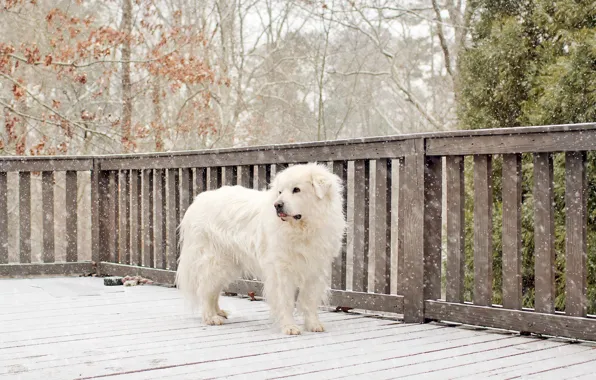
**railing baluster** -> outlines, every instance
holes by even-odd
[[[209,190],[214,190],[220,188],[221,186],[222,178],[221,180],[222,172],[222,168],[220,167],[210,167],[209,170]]]
[[[131,238],[131,210],[130,187],[130,172],[127,170],[123,170],[119,172],[120,190],[120,208],[119,212],[120,222],[120,249],[119,247],[120,255],[120,262],[126,264],[131,264],[131,250],[130,246]]]
[[[77,240],[78,234],[78,209],[77,211],[78,203],[78,196],[77,171],[66,171],[65,176],[65,189],[66,231],[66,262],[77,262],[78,258],[78,244]]]
[[[192,191],[192,182],[191,180],[192,172],[190,168],[182,168],[180,171],[180,218],[183,218],[185,212],[190,204],[191,197]]]
[[[464,160],[463,156],[447,156],[446,163],[447,221],[447,251],[446,274],[446,301],[451,302],[464,303],[465,256],[465,238],[464,229],[465,225],[464,206],[465,193],[464,180]]]
[[[502,194],[503,200],[502,221],[503,225],[502,229],[503,259],[503,307],[510,309],[521,309],[522,305],[522,284],[521,251],[521,218],[522,196],[522,158],[521,154],[503,154],[503,189]]]
[[[231,186],[236,185],[237,181],[237,166],[228,166],[224,168],[224,174],[225,176],[224,181],[224,185],[229,186]]]
[[[555,298],[555,257],[554,240],[555,236],[554,221],[554,203],[553,188],[554,184],[553,161],[553,155],[549,153],[539,153],[534,155],[534,218],[535,222],[534,226],[535,252],[535,311],[543,313],[555,313],[555,308],[554,304]]]
[[[375,193],[375,214],[374,225],[375,247],[375,256],[374,293],[390,294],[391,243],[391,160],[387,159],[376,160],[375,177],[376,182]]]
[[[7,197],[7,193],[8,189],[7,184],[7,172],[0,172],[0,264],[7,264],[9,260],[8,251],[8,218]]]
[[[148,267],[155,267],[153,248],[153,241],[152,237],[153,233],[153,207],[152,192],[153,188],[152,184],[153,180],[153,171],[151,169],[142,171],[142,228],[143,244],[143,266]]]
[[[435,300],[441,298],[441,268],[442,264],[441,260],[442,230],[442,158],[438,156],[427,156],[425,160],[424,181],[424,291],[424,300],[431,299]]]
[[[492,260],[493,256],[492,237],[492,157],[488,155],[476,155],[474,158],[474,272],[474,304],[482,306],[492,306]]]
[[[155,267],[161,269],[166,269],[166,232],[164,215],[166,215],[166,207],[165,203],[166,197],[165,190],[166,186],[165,181],[165,173],[163,169],[155,169],[154,188],[155,193],[154,198],[154,212],[155,218],[154,225],[153,248],[155,259]]]
[[[55,262],[54,227],[54,172],[50,171],[44,171],[42,174],[42,208],[43,220],[42,224],[43,232],[43,246],[42,261],[45,263]],[[76,198],[76,194],[73,196],[72,194],[69,196]]]
[[[19,259],[20,263],[31,263],[31,172],[19,172],[19,207],[20,231],[19,238],[20,250]]]
[[[565,180],[566,184],[565,191],[566,225],[566,285],[565,292],[566,298],[565,311],[568,316],[585,317],[587,312],[586,286],[587,276],[586,264],[587,248],[586,232],[587,222],[587,216],[586,207],[587,199],[586,176],[586,152],[567,152],[565,158]]]
[[[332,281],[331,285],[333,289],[346,290],[346,277],[347,255],[347,246],[346,242],[347,238],[347,230],[343,237],[341,254],[335,259],[332,268]],[[344,216],[347,216],[347,212],[348,176],[348,163],[345,161],[337,161],[333,163],[333,172],[342,179],[342,182],[344,186],[343,193],[344,200],[343,201],[343,212]]]
[[[270,166],[264,165],[258,165],[257,168],[257,190],[261,190],[266,189],[267,186],[269,182],[267,180],[268,172],[270,176],[270,172],[266,169]]]
[[[131,190],[130,191],[130,233],[131,237],[130,242],[131,260],[131,264],[141,266],[142,264],[142,246],[140,230],[142,225],[141,216],[141,174],[140,170],[131,170],[130,175]]]
[[[251,164],[246,166],[242,166],[241,169],[241,186],[252,189],[254,186],[254,168]]]
[[[199,194],[207,190],[207,169],[202,167],[200,167],[195,169],[195,180],[194,195],[195,197]]]
[[[368,160],[358,160],[354,162],[354,176],[353,180],[354,192],[354,219],[353,254],[353,267],[352,290],[360,292],[368,292],[368,268],[369,228],[369,176],[370,168]]]
[[[119,232],[118,223],[119,225],[118,208],[118,182],[117,171],[109,171],[109,181],[108,200],[109,204],[108,213],[108,228],[109,244],[108,248],[109,252],[110,262],[119,262],[119,254],[118,250],[119,236],[118,237]]]
[[[398,164],[397,172],[398,174],[398,193],[397,228],[397,286],[396,288],[397,294],[403,295],[405,291],[406,278],[404,256],[404,244],[405,222],[404,215],[407,190],[407,185],[404,158],[397,160]]]
[[[177,233],[176,231],[178,223],[176,211],[176,187],[175,174],[177,173],[177,169],[168,169],[167,178],[167,211],[166,215],[167,221],[167,269],[173,270],[177,270]]]

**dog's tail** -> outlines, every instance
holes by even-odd
[[[199,257],[200,248],[197,243],[197,237],[189,218],[183,218],[178,228],[179,244],[178,246],[180,254],[175,279],[175,285],[194,306],[198,296],[197,291],[199,287],[199,275],[200,255]]]

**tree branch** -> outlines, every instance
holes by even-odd
[[[449,48],[446,41],[442,25],[443,23],[441,12],[436,0],[432,0],[432,4],[436,15],[437,21],[437,34],[439,38],[441,47],[443,52],[445,63],[445,67],[449,75],[453,78],[454,76],[451,66],[451,61]]]

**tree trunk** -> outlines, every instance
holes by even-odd
[[[130,37],[132,33],[132,0],[123,0],[122,31],[126,34],[126,38],[122,45],[122,122],[121,126],[122,138],[122,151],[129,151],[131,147],[132,137],[131,138],[132,115],[132,94],[131,71],[131,42]]]

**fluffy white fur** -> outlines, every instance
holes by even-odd
[[[326,166],[314,164],[292,166],[277,174],[268,190],[260,191],[237,186],[225,186],[219,189],[199,194],[186,212],[180,226],[181,251],[176,278],[176,285],[190,300],[201,308],[203,320],[208,325],[222,325],[228,314],[219,308],[219,295],[223,288],[245,274],[252,274],[264,282],[264,295],[271,309],[271,314],[280,325],[284,334],[301,334],[294,318],[295,293],[298,289],[298,309],[304,314],[306,331],[325,331],[317,315],[318,306],[325,301],[332,260],[341,252],[342,237],[345,231],[345,217],[342,210],[342,184],[340,178],[329,171]]]

